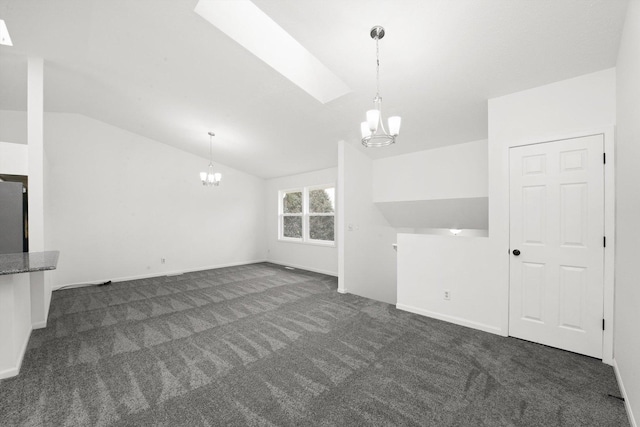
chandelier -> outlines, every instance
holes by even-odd
[[[210,162],[206,172],[200,172],[200,178],[203,185],[208,186],[219,186],[221,179],[221,173],[217,172],[214,172],[214,169],[212,157],[212,137],[216,135],[212,132],[207,132],[210,137]]]
[[[384,147],[395,143],[395,139],[399,133],[401,122],[401,117],[397,116],[389,117],[388,121],[389,133],[385,129],[382,118],[382,99],[379,94],[379,71],[380,65],[378,41],[384,37],[385,31],[383,27],[379,26],[374,26],[370,31],[370,35],[376,42],[376,95],[374,99],[374,109],[366,112],[367,121],[361,123],[362,143],[365,147]]]

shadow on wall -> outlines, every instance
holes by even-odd
[[[399,232],[404,232],[420,234],[430,234],[451,235],[450,229],[465,230],[469,231],[456,233],[460,236],[488,236],[488,197],[478,197],[476,198],[462,198],[383,202],[375,202],[376,205],[392,227],[397,228]]]

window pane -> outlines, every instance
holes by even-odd
[[[283,199],[283,213],[302,213],[302,192],[291,192],[289,193],[285,193]]]
[[[335,188],[327,188],[325,189],[318,189],[309,191],[309,213],[334,213],[335,203]]]
[[[283,216],[283,236],[290,238],[302,238],[302,216]]]
[[[309,216],[309,234],[310,238],[315,240],[334,241],[334,216]]]

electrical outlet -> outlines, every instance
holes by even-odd
[[[451,292],[448,290],[444,290],[443,292],[443,296],[444,300],[450,300],[451,298]]]
[[[165,258],[161,258],[161,264],[165,264],[166,260]]]

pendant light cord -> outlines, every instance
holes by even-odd
[[[210,165],[212,165],[213,164],[212,159],[212,135],[210,135]]]
[[[377,89],[376,97],[379,98],[379,70],[380,66],[379,55],[379,37],[375,37],[376,43],[376,91]]]

